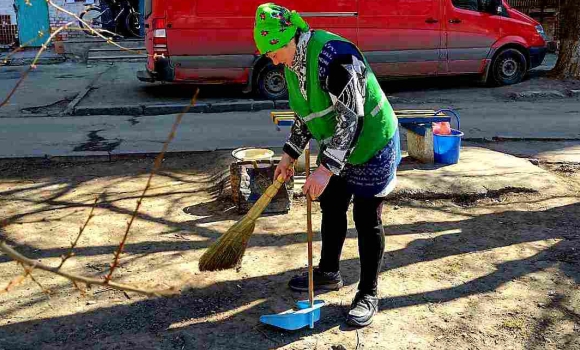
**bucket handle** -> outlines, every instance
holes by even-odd
[[[434,113],[435,116],[439,114],[440,113],[449,113],[453,115],[456,119],[457,123],[457,130],[460,130],[460,117],[458,112],[457,112],[452,109],[440,109]]]

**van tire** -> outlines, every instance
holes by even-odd
[[[270,100],[288,99],[288,93],[283,66],[276,66],[271,63],[267,63],[260,71],[257,78],[257,91],[260,97]]]
[[[489,83],[496,86],[517,84],[523,80],[527,72],[528,64],[526,57],[520,50],[513,48],[506,48],[498,53],[492,63],[490,75]]]

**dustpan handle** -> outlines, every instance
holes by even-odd
[[[308,192],[306,195],[307,201],[307,230],[308,252],[308,279],[309,277],[308,289],[310,308],[314,308],[314,292],[313,269],[313,252],[312,243],[313,239],[312,224],[312,200]],[[305,162],[306,178],[310,177],[310,144],[308,141],[305,151]],[[310,316],[309,325],[311,329],[314,328],[314,313],[311,311]]]
[[[313,270],[313,255],[312,242],[313,238],[312,225],[312,201],[310,196],[307,192],[306,196],[307,198],[307,227],[308,249],[308,275],[309,281],[308,288],[310,307],[314,307],[314,293]],[[310,143],[308,143],[305,150],[305,162],[306,178],[310,177]]]

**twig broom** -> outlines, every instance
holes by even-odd
[[[246,249],[248,241],[254,230],[256,221],[268,205],[284,183],[284,178],[280,175],[273,184],[269,186],[265,192],[258,200],[243,218],[234,225],[211,246],[207,250],[202,256],[199,262],[199,267],[200,271],[211,271],[222,270],[236,267],[240,264]]]

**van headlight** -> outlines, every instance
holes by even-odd
[[[548,38],[546,34],[542,25],[538,25],[535,27],[538,33],[545,41],[548,41]]]

